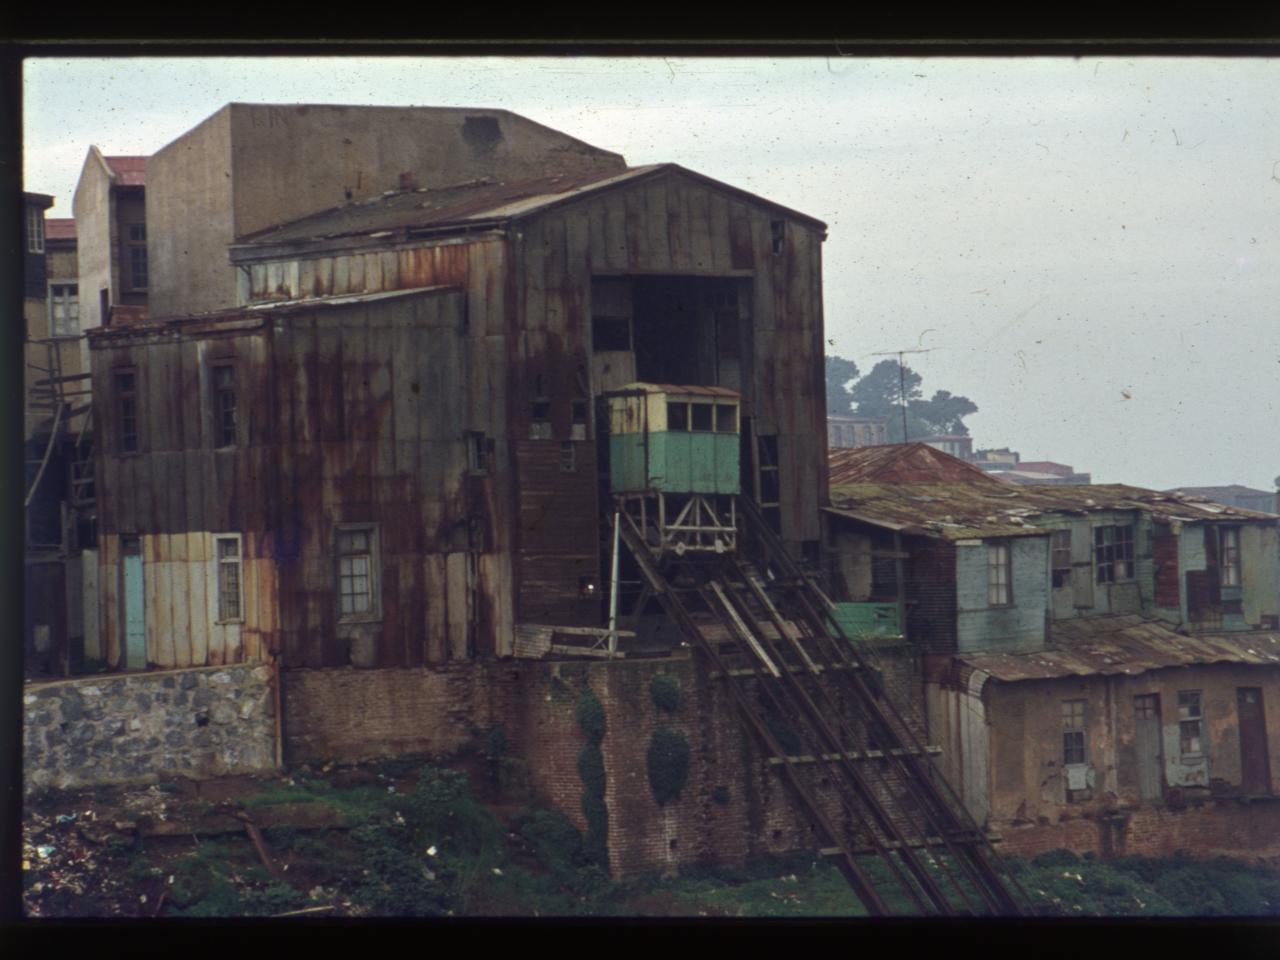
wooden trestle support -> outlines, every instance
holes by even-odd
[[[631,523],[620,523],[620,537],[639,565],[645,583],[714,677],[727,685],[746,725],[783,776],[795,802],[815,830],[824,856],[829,855],[871,915],[889,914],[884,877],[878,883],[867,872],[874,856],[887,868],[888,886],[899,890],[920,914],[1022,916],[1032,912],[1029,899],[944,779],[929,753],[883,690],[873,656],[830,617],[830,601],[790,555],[749,498],[740,497],[738,513],[742,523],[737,552],[659,559]],[[732,642],[707,639],[695,618],[709,618],[726,630]],[[835,791],[834,800],[819,801],[822,781]]]

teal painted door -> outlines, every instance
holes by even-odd
[[[146,667],[143,566],[139,538],[122,538],[122,591],[126,668],[142,669]]]

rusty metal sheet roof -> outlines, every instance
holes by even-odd
[[[832,504],[825,512],[911,534],[948,540],[1045,535],[1047,531],[1033,526],[1025,520],[1035,512],[1016,500],[1017,490],[1000,483],[865,483],[833,486],[830,492]]]
[[[1042,512],[1061,511],[1086,513],[1109,510],[1144,510],[1160,521],[1178,520],[1188,522],[1211,520],[1223,521],[1237,519],[1276,520],[1278,515],[1215,503],[1205,498],[1162,492],[1120,484],[1069,484],[1038,487],[1034,486],[1019,487],[1018,491],[1028,505]]]
[[[922,442],[836,449],[829,451],[829,482],[831,486],[864,483],[935,483],[956,480],[1006,487],[1007,483],[974,466]]]
[[[1280,632],[1271,631],[1189,636],[1178,634],[1160,622],[1135,615],[1086,618],[1052,623],[1053,644],[1044,650],[1025,653],[984,653],[961,655],[956,659],[1001,681],[1037,680],[1071,676],[1110,675],[1134,675],[1157,669],[1223,662],[1280,667]]]
[[[464,229],[485,224],[516,220],[590,193],[665,172],[676,172],[823,227],[821,221],[670,163],[641,166],[610,174],[557,175],[514,182],[502,182],[484,179],[442,188],[427,188],[405,191],[389,191],[381,196],[320,212],[243,236],[232,247],[281,244],[350,237],[376,238],[385,231],[388,236],[420,230]]]
[[[145,176],[146,156],[104,156],[103,159],[113,173],[116,184],[120,186],[145,186]]]
[[[455,286],[442,285],[366,293],[270,302],[236,307],[200,314],[180,315],[147,319],[145,306],[125,308],[141,312],[142,319],[119,326],[94,327],[86,330],[90,343],[149,332],[191,328],[200,330],[250,328],[257,328],[268,315],[297,313],[360,304],[368,304],[433,293],[460,290]],[[115,312],[123,307],[113,306],[113,322]]]
[[[76,240],[75,222],[73,218],[47,218],[45,222],[45,237],[47,241]]]

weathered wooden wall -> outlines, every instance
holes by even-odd
[[[282,310],[261,321],[223,321],[174,338],[165,331],[108,338],[95,355],[104,384],[114,368],[133,367],[140,380],[140,452],[119,454],[117,418],[108,414],[101,468],[103,623],[108,662],[120,662],[119,557],[121,535],[142,534],[149,662],[165,666],[233,662],[282,651],[287,666],[347,665],[359,641],[371,666],[410,666],[502,650],[498,645],[511,634],[509,536],[495,518],[509,513],[497,503],[506,464],[501,450],[484,476],[468,473],[465,432],[493,429],[488,381],[485,349],[468,338],[463,294],[455,289],[339,306]],[[358,624],[341,623],[335,587],[334,526],[340,523],[373,523],[379,539],[379,618]],[[246,618],[241,629],[207,632],[212,534],[243,532]],[[211,363],[234,361],[240,421],[237,447],[213,450]],[[257,596],[266,589],[279,607]],[[107,412],[115,396],[104,392]]]

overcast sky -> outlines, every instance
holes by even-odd
[[[230,101],[465,106],[509,109],[641,164],[672,161],[822,219],[830,225],[824,258],[826,334],[834,351],[869,371],[876,351],[928,348],[907,362],[923,376],[926,395],[941,388],[970,397],[981,409],[968,422],[977,447],[1013,447],[1027,460],[1052,459],[1093,474],[1093,480],[1156,487],[1237,483],[1272,490],[1280,460],[1280,60],[1232,58],[774,59],[645,58],[312,58],[298,59],[32,59],[25,63],[25,189],[56,195],[52,216],[69,217],[72,192],[90,142],[109,154],[151,154]]]

